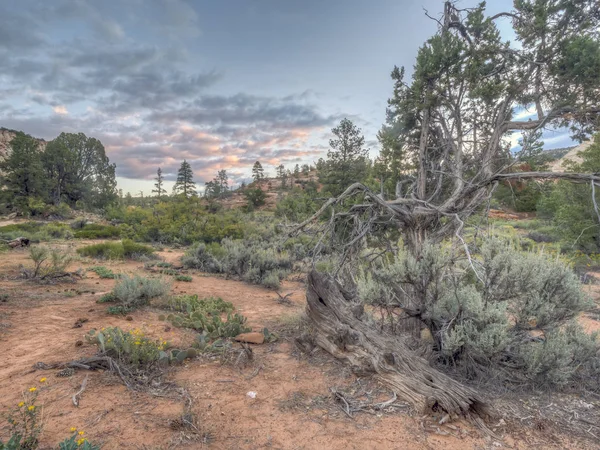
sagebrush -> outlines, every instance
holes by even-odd
[[[390,261],[380,263],[359,277],[358,292],[361,300],[374,306],[381,314],[380,326],[401,332],[403,321],[410,318],[419,320],[422,329],[420,336],[431,343],[439,362],[463,371],[468,378],[499,377],[538,385],[566,386],[576,384],[597,385],[600,373],[599,347],[596,334],[586,334],[575,320],[579,313],[589,308],[590,302],[582,290],[577,276],[564,263],[541,254],[519,252],[495,239],[483,244],[478,255],[474,255],[471,264],[464,258],[453,257],[450,250],[427,244],[419,260],[404,251]],[[414,310],[414,304],[420,305],[420,309]]]

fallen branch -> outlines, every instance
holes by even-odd
[[[90,374],[86,374],[86,376],[82,382],[80,390],[73,395],[72,399],[74,406],[78,407],[79,405],[79,398],[84,391]]]

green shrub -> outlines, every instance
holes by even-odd
[[[197,295],[181,295],[170,298],[167,303],[166,308],[176,312],[174,314],[170,314],[166,317],[174,326],[178,327],[191,328],[206,335],[211,339],[229,337],[234,337],[241,333],[251,330],[245,326],[246,318],[238,314],[233,314],[234,306],[229,302],[224,301],[220,298],[216,297],[210,297],[199,300]],[[220,316],[227,313],[227,320],[224,322]]]
[[[154,253],[154,249],[151,247],[142,244],[136,243],[128,239],[124,239],[122,242],[125,257],[131,259],[139,259],[143,257],[152,257]]]
[[[111,270],[103,266],[96,266],[88,269],[89,271],[93,271],[94,272],[102,279],[113,279],[118,277],[118,275],[114,274]]]
[[[286,277],[294,264],[288,252],[280,252],[273,248],[264,248],[265,243],[253,239],[239,240],[224,239],[221,245],[209,247],[205,244],[201,243],[189,250],[182,259],[184,266],[190,268],[194,268],[213,273],[223,273],[236,276],[250,283],[257,284],[272,288],[277,288],[281,280]]]
[[[511,378],[526,383],[562,386],[568,384],[587,383],[597,387],[600,374],[600,360],[596,354],[599,348],[596,336],[585,335],[574,321],[579,313],[591,305],[583,292],[577,276],[563,263],[540,254],[519,252],[498,240],[491,240],[482,245],[480,255],[473,255],[473,266],[467,260],[455,261],[449,252],[439,246],[427,245],[418,259],[402,251],[390,263],[380,262],[379,266],[359,276],[358,292],[360,299],[385,313],[392,305],[419,308],[420,325],[427,328],[440,362],[463,370],[466,376],[472,378],[509,374]],[[392,316],[388,316],[382,325],[394,325]],[[404,317],[400,317],[396,329],[401,330]]]
[[[193,280],[193,278],[191,276],[187,275],[176,275],[175,280],[177,281],[188,282],[192,282]]]
[[[245,324],[247,319],[241,315],[236,313],[234,314],[228,313],[225,321],[222,320],[220,315],[209,315],[202,311],[196,311],[188,314],[171,314],[166,318],[176,327],[191,328],[213,339],[219,338],[234,337],[242,333],[251,331],[251,328],[246,327]]]
[[[32,269],[24,269],[23,272],[26,278],[35,279],[44,279],[53,278],[64,274],[66,269],[73,259],[68,253],[58,249],[53,249],[43,246],[35,246],[30,248],[29,255],[34,265]]]
[[[26,223],[13,224],[1,227],[0,228],[0,239],[7,240],[11,240],[20,237],[24,237],[35,243],[44,241],[48,241],[56,239],[71,239],[73,234],[69,227],[63,224],[54,223],[32,222],[24,222]]]
[[[101,259],[122,259],[126,258],[131,259],[140,259],[146,257],[152,257],[154,252],[153,248],[145,245],[136,243],[127,239],[125,239],[120,242],[105,242],[87,246],[77,249],[77,252],[82,256],[91,257]]]
[[[224,301],[219,297],[210,297],[199,299],[198,296],[194,294],[195,295],[182,295],[170,297],[166,304],[166,308],[172,311],[189,313],[197,311],[201,311],[210,315],[217,315],[234,311],[234,307],[232,303]]]
[[[160,352],[166,349],[168,344],[166,341],[159,341],[151,339],[145,336],[142,330],[136,329],[130,332],[122,330],[118,327],[101,328],[97,333],[93,330],[89,333],[88,340],[97,345],[102,352],[129,366],[139,367],[141,366],[146,367],[151,365],[160,359]]]
[[[104,243],[95,244],[87,246],[77,249],[77,253],[82,256],[95,258],[102,259],[124,259],[124,250],[123,245],[119,242],[102,242]]]
[[[112,307],[110,312],[117,313],[124,313],[145,305],[149,304],[150,300],[156,298],[166,295],[170,289],[170,283],[162,279],[153,279],[136,276],[131,277],[123,274],[115,285],[110,296],[106,296],[103,301],[112,301],[120,304],[116,307]]]
[[[172,268],[173,266],[173,264],[168,262],[164,262],[160,261],[162,262],[158,262],[155,264],[157,267],[166,268]]]
[[[120,235],[120,231],[118,227],[98,224],[86,224],[79,230],[74,233],[75,238],[84,239],[101,239],[118,238]]]
[[[247,210],[250,211],[257,207],[264,205],[266,201],[266,193],[259,187],[254,188],[248,188],[243,191],[244,196],[247,201]]]

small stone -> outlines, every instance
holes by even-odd
[[[129,315],[124,318],[128,321],[133,321],[133,317]]]
[[[242,342],[254,344],[263,344],[265,340],[264,334],[260,332],[251,332],[249,333],[243,333],[239,335],[234,338],[236,342]]]
[[[83,345],[83,341],[82,340],[78,340],[75,342],[75,346],[78,347],[79,347]]]

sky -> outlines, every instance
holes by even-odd
[[[363,132],[372,157],[378,153],[377,133],[385,119],[386,102],[392,91],[390,73],[394,65],[405,66],[409,75],[420,45],[436,31],[436,23],[425,16],[424,11],[437,16],[444,6],[441,0],[300,0],[103,0],[0,0],[0,127],[20,130],[48,141],[62,132],[81,132],[100,140],[117,168],[117,184],[125,192],[150,194],[157,167],[161,167],[169,189],[184,158],[191,164],[199,188],[214,177],[218,170],[226,169],[234,185],[250,177],[251,165],[258,159],[272,176],[277,165],[311,164],[327,153],[330,130],[344,117],[350,118]],[[548,131],[544,136],[548,149],[572,144],[566,133]],[[489,7],[490,12],[511,9],[509,0],[494,0]],[[459,7],[476,3],[462,0]]]

